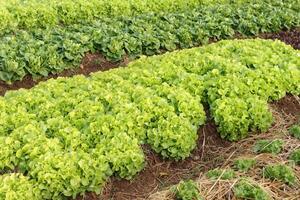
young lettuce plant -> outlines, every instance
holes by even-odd
[[[193,180],[189,180],[185,181],[181,181],[176,187],[172,188],[172,189],[175,194],[175,198],[178,200],[204,200],[200,195],[197,185]]]

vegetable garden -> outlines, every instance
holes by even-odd
[[[293,29],[297,31],[300,24],[300,2],[296,0],[227,0],[217,1],[195,0],[186,2],[182,0],[146,1],[137,0],[121,1],[117,0],[37,1],[7,0],[0,2],[0,39],[0,87],[5,95],[0,97],[0,199],[12,200],[17,199],[126,199],[123,197],[107,197],[105,191],[111,180],[138,181],[140,175],[149,165],[149,151],[158,155],[162,162],[181,163],[197,154],[201,135],[200,129],[206,126],[207,122],[215,124],[218,140],[225,141],[232,147],[240,143],[245,149],[238,152],[240,157],[246,153],[259,154],[257,159],[252,157],[229,161],[213,164],[217,169],[207,172],[206,178],[199,179],[198,185],[191,181],[181,181],[175,188],[139,197],[132,196],[127,199],[202,199],[222,199],[226,196],[211,196],[214,184],[223,179],[229,179],[224,186],[224,195],[232,189],[236,199],[280,199],[289,197],[282,190],[287,191],[292,196],[300,195],[297,191],[299,187],[299,126],[295,125],[289,129],[294,139],[274,136],[279,119],[271,105],[287,96],[295,100],[294,112],[287,116],[280,132],[284,132],[293,124],[300,120],[300,51],[278,40],[268,40],[255,38],[237,39]],[[129,64],[104,72],[45,80],[57,73],[85,67],[82,62],[87,53],[98,53],[108,62],[116,64],[128,58]],[[260,171],[265,179],[283,182],[276,186],[278,196],[271,188],[266,190],[259,184],[251,184],[258,180],[254,178]],[[22,81],[29,77],[40,83],[29,89],[23,89]],[[231,155],[233,149],[219,148],[214,154]],[[251,180],[242,174],[253,168],[251,174]],[[259,137],[263,137],[249,149],[249,142],[255,141]],[[205,190],[208,184],[207,179],[213,181],[211,189]],[[192,170],[205,161],[201,160],[194,165]],[[284,146],[288,140],[292,150]],[[231,167],[242,172],[237,174]],[[279,159],[292,161],[282,163]],[[18,91],[9,91],[11,86]]]

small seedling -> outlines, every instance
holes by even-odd
[[[231,169],[215,169],[208,171],[206,174],[206,176],[210,179],[215,180],[219,178],[223,180],[227,180],[231,179],[235,177],[235,172]]]
[[[234,161],[234,168],[240,171],[245,172],[249,171],[249,169],[250,169],[256,164],[256,160],[252,158],[241,158]]]
[[[245,179],[241,179],[234,187],[233,189],[234,193],[237,198],[245,199],[262,200],[267,200],[271,199],[267,192],[261,187],[257,184],[253,183],[249,180]]]
[[[293,126],[289,128],[289,133],[294,137],[298,139],[300,139],[300,125],[293,125]]]
[[[270,179],[273,180],[278,180],[290,185],[294,185],[296,182],[296,177],[292,168],[286,165],[282,164],[279,164],[275,165],[268,165],[268,166],[264,168],[263,172],[265,177]]]
[[[268,153],[277,154],[281,152],[283,148],[284,143],[283,140],[279,139],[275,139],[277,140],[260,140],[256,142],[253,148],[254,152],[259,153]]]
[[[178,184],[176,188],[173,188],[173,190],[175,194],[177,200],[202,200],[204,199],[200,196],[199,191],[196,184],[193,180],[190,180],[186,181],[182,181]]]
[[[300,149],[296,149],[298,150],[294,150],[291,154],[289,158],[294,161],[296,165],[300,165]]]

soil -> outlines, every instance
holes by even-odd
[[[296,118],[300,119],[300,97],[289,95],[287,95],[287,96],[279,101],[278,101],[272,104],[275,106],[279,109],[286,114],[293,115],[295,115]]]
[[[16,90],[22,88],[30,88],[42,81],[44,81],[52,78],[63,77],[70,77],[79,74],[89,75],[90,73],[100,71],[104,71],[121,66],[125,66],[130,61],[126,56],[122,61],[116,62],[111,62],[104,58],[101,54],[97,53],[93,54],[89,53],[84,56],[80,68],[70,69],[64,70],[63,72],[56,74],[52,74],[47,77],[45,77],[35,80],[29,75],[25,76],[22,81],[17,81],[12,84],[8,84],[0,80],[0,95],[2,96],[9,90]],[[265,39],[278,39],[292,46],[296,49],[300,49],[300,28],[296,28],[289,30],[284,30],[278,33],[265,33],[261,34],[257,37]],[[239,35],[236,35],[235,38],[246,38]],[[212,40],[209,42],[217,42],[217,40]]]
[[[262,34],[258,37],[265,39],[274,39],[272,40],[278,39],[292,46],[296,49],[300,49],[300,28],[296,28],[289,31],[283,31],[276,33],[268,33]]]

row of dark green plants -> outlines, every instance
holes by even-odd
[[[254,35],[264,32],[273,32],[294,27],[299,26],[300,22],[300,9],[298,1],[292,0],[262,0],[251,3],[247,1],[237,1],[229,4],[225,3],[223,4],[207,3],[184,12],[184,10],[164,13],[148,13],[137,15],[121,16],[116,18],[102,17],[91,22],[70,24],[65,26],[55,25],[50,28],[34,28],[27,30],[18,29],[12,33],[6,34],[0,38],[0,80],[11,83],[17,80],[21,80],[27,74],[31,75],[35,78],[43,76],[47,76],[51,73],[58,73],[65,69],[74,68],[79,67],[81,61],[86,52],[99,52],[105,56],[108,60],[117,61],[121,60],[126,56],[135,58],[141,55],[151,55],[158,54],[165,51],[172,51],[179,48],[187,48],[200,45],[205,44],[211,39],[219,40],[221,39],[232,38],[237,34],[248,35]]]
[[[50,0],[52,1],[44,0],[32,0],[28,1],[20,0],[7,0],[0,2],[0,34],[11,32],[21,29],[28,30],[36,28],[50,28],[59,25],[64,26],[76,23],[89,23],[102,18],[102,17],[117,18],[121,16],[125,16],[129,17],[147,13],[165,13],[177,11],[184,11],[196,8],[204,5],[208,5],[218,3],[233,3],[244,2],[245,0],[240,1],[240,0],[192,0],[187,1],[181,0],[129,0],[125,1],[121,0],[88,0],[90,1],[82,0]]]

